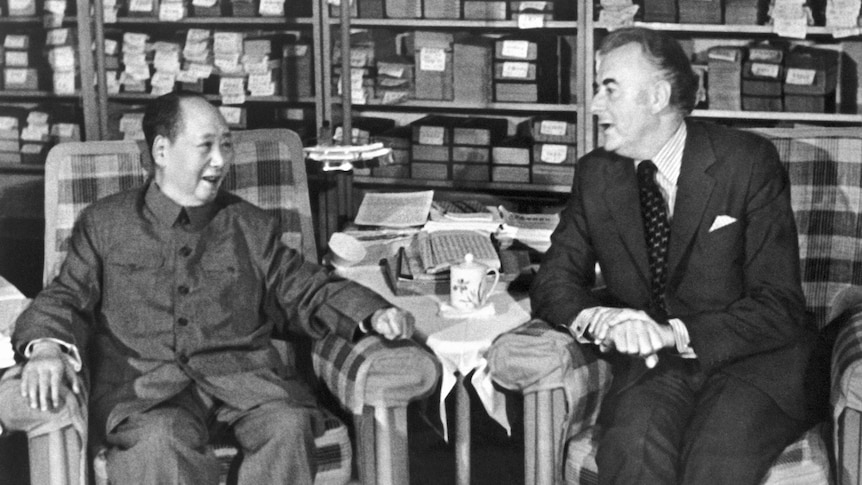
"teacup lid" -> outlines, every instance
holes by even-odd
[[[483,267],[483,265],[474,261],[474,257],[472,253],[465,253],[464,260],[461,264],[457,265],[459,268],[466,269]]]

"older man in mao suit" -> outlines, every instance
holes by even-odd
[[[606,38],[597,58],[597,89],[592,107],[604,137],[604,145],[578,161],[571,197],[530,294],[537,316],[572,330],[581,342],[607,352],[615,366],[614,385],[603,405],[597,462],[600,483],[757,484],[780,451],[803,431],[807,420],[803,381],[811,349],[800,279],[797,234],[790,204],[789,181],[772,144],[756,135],[684,119],[694,104],[695,81],[688,60],[674,39],[639,27],[617,30]],[[642,184],[654,183],[663,198],[663,230],[648,222],[659,213],[645,210]],[[606,285],[605,300],[593,292],[596,262]],[[648,237],[657,231],[664,234],[661,245]]]

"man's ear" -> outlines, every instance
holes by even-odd
[[[167,146],[169,142],[168,138],[162,135],[156,135],[153,143],[152,150],[152,154],[153,162],[156,166],[163,167],[165,163],[165,161]]]
[[[670,83],[664,79],[656,81],[652,92],[653,96],[652,95],[653,112],[658,113],[669,107],[670,103],[672,89]]]

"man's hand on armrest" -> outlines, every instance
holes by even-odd
[[[394,307],[377,310],[370,318],[370,328],[365,328],[364,323],[360,323],[360,330],[364,333],[368,333],[373,332],[380,335],[389,340],[400,339],[406,339],[412,337],[415,327],[415,320],[412,314],[402,309]]]
[[[75,394],[79,394],[81,390],[81,383],[72,363],[66,357],[59,344],[51,341],[39,341],[32,346],[29,357],[23,368],[21,380],[21,395],[28,400],[31,408],[47,411],[63,405],[60,394],[64,381]]]

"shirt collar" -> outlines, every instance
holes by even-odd
[[[184,208],[192,227],[197,230],[206,226],[212,219],[218,210],[218,206],[214,201],[201,206],[189,207],[184,207],[178,204],[165,195],[159,188],[156,182],[152,181],[147,189],[145,197],[146,204],[161,223],[167,226],[171,226],[175,224],[180,216]]]
[[[652,160],[659,172],[663,176],[669,181],[671,185],[675,186],[679,177],[682,160],[683,151],[687,134],[687,130],[686,123],[683,121],[675,132],[659,151]]]

